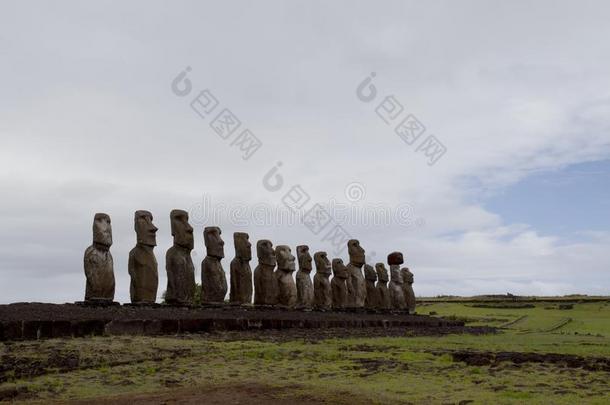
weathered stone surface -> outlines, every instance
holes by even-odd
[[[348,289],[349,275],[348,270],[341,259],[335,258],[332,262],[333,277],[331,281],[333,309],[342,309],[346,307],[348,302]]]
[[[293,273],[296,268],[294,255],[292,255],[290,247],[285,245],[278,245],[275,250],[275,254],[277,262],[277,269],[275,273],[278,287],[278,304],[283,306],[294,307],[297,302],[297,290],[295,282],[293,278]]]
[[[221,231],[219,227],[212,226],[204,228],[204,242],[207,250],[207,254],[201,264],[202,284],[202,288],[201,297],[202,303],[220,303],[224,301],[228,288],[225,273],[220,260],[224,257],[224,242],[221,237]]]
[[[96,213],[94,217],[93,226],[93,244],[86,249],[84,256],[84,270],[86,278],[86,282],[85,301],[95,300],[100,301],[104,300],[113,301],[115,292],[115,281],[113,269],[113,259],[109,249],[112,244],[112,231],[110,218],[107,214],[101,213]]]
[[[249,304],[252,302],[253,287],[252,284],[252,271],[249,263],[252,257],[251,246],[248,233],[238,232],[234,233],[235,256],[230,265],[230,303]]]
[[[128,271],[131,278],[130,289],[130,297],[132,303],[155,303],[158,289],[158,264],[153,250],[156,245],[156,233],[158,229],[153,225],[153,215],[148,211],[140,210],[135,212],[134,219],[134,225],[137,237],[137,245],[129,252]]]
[[[348,246],[349,262],[347,267],[348,277],[347,283],[348,295],[348,299],[347,306],[353,308],[363,308],[366,298],[366,289],[365,280],[362,271],[362,267],[365,263],[365,250],[360,245],[358,240],[353,239],[348,241],[347,246]]]
[[[254,303],[258,305],[276,305],[278,298],[278,284],[274,272],[275,267],[277,263],[275,253],[272,242],[268,240],[259,240],[257,243],[257,252],[258,264],[254,271],[254,295],[255,293]]]
[[[374,309],[379,307],[379,294],[376,288],[375,283],[377,280],[377,275],[373,267],[365,263],[364,267],[364,271],[366,290],[366,294],[365,307],[370,309]]]
[[[296,274],[297,300],[297,306],[303,308],[312,308],[314,301],[314,289],[310,274],[312,270],[312,258],[309,252],[309,247],[305,245],[297,246],[297,254],[299,266],[299,269]]]
[[[376,288],[378,295],[378,308],[383,309],[392,309],[392,303],[388,287],[389,278],[388,271],[383,263],[376,263],[375,267],[378,278]]]
[[[402,253],[400,252],[393,252],[389,254],[387,258],[389,266],[390,265],[400,265],[404,263],[404,259]]]
[[[406,266],[401,269],[401,274],[403,282],[402,288],[405,300],[405,305],[409,312],[410,313],[414,313],[416,308],[416,300],[413,288],[414,276]]]
[[[172,210],[170,214],[171,231],[173,238],[173,246],[167,251],[166,255],[167,287],[165,299],[168,304],[177,305],[191,305],[193,301],[195,289],[195,280],[194,267],[191,256],[191,252],[194,246],[193,230],[192,226],[188,223],[188,213],[183,210]]]
[[[389,288],[392,305],[393,309],[405,309],[405,303],[404,294],[402,288],[403,282],[400,270],[400,265],[404,263],[403,255],[399,252],[392,252],[388,257],[388,263],[390,266],[390,272],[391,278]]]
[[[326,252],[321,251],[314,254],[314,259],[316,266],[316,273],[314,277],[314,306],[320,309],[327,310],[332,307],[332,291],[331,284],[329,279],[331,274],[331,265]]]

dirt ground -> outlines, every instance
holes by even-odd
[[[191,405],[200,404],[217,405],[240,404],[283,405],[311,405],[325,403],[323,399],[298,395],[285,388],[277,388],[256,384],[249,384],[226,387],[220,387],[208,389],[198,388],[189,388],[168,390],[153,394],[134,394],[100,398],[93,400],[72,401],[66,402],[53,402],[54,404],[69,405],[103,405],[107,404],[128,405],[147,405],[151,404],[174,405]],[[356,398],[345,397],[345,403],[355,404],[359,403]]]

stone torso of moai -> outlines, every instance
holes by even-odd
[[[253,291],[252,282],[252,271],[249,263],[252,257],[251,246],[248,233],[238,232],[234,233],[235,256],[230,265],[230,302],[237,304],[251,304]]]
[[[112,233],[110,217],[106,214],[102,213],[96,213],[94,217],[93,226],[93,244],[87,248],[84,255],[84,270],[86,278],[86,282],[85,301],[90,302],[111,302],[114,300],[115,288],[115,281],[113,269],[113,259],[109,250],[112,243]]]
[[[278,290],[277,281],[274,274],[274,270],[276,265],[276,257],[273,248],[272,242],[268,240],[259,240],[257,243],[257,252],[258,264],[254,271],[254,304],[259,305],[275,305],[277,302]]]
[[[376,288],[375,283],[377,280],[377,275],[375,271],[371,265],[365,264],[364,267],[364,272],[366,287],[366,294],[365,307],[369,309],[375,309],[379,307],[378,292]]]
[[[156,245],[156,233],[158,229],[153,225],[153,215],[148,211],[140,210],[135,212],[134,219],[134,225],[137,238],[137,245],[129,252],[128,271],[131,278],[130,289],[130,297],[132,303],[141,303],[150,304],[156,301],[158,286],[158,265],[153,250]]]
[[[365,250],[360,245],[358,240],[353,239],[348,241],[349,263],[347,267],[348,277],[347,285],[348,291],[348,299],[347,306],[351,308],[360,308],[364,307],[366,296],[366,289],[365,280],[362,271],[362,267],[365,262]]]
[[[299,269],[296,274],[297,300],[297,307],[302,308],[309,309],[313,307],[314,299],[314,289],[310,274],[312,269],[312,258],[309,252],[309,247],[305,245],[297,246],[297,256],[299,265]]]
[[[316,273],[314,277],[314,306],[318,309],[327,310],[332,308],[332,292],[331,283],[329,279],[331,274],[331,265],[326,252],[321,251],[314,254],[314,259],[316,267]]]
[[[290,247],[285,245],[278,245],[275,250],[275,254],[277,261],[277,269],[275,273],[278,287],[278,304],[287,307],[294,307],[297,302],[297,290],[293,275],[296,268],[294,255],[292,255]]]
[[[171,230],[173,238],[173,246],[167,251],[166,256],[167,286],[165,300],[168,304],[177,305],[192,305],[196,286],[195,282],[194,265],[191,256],[191,252],[194,246],[193,229],[188,222],[188,213],[183,210],[172,210],[170,214]]]
[[[212,226],[204,228],[204,241],[207,253],[201,265],[202,285],[201,299],[203,303],[223,303],[228,289],[225,273],[220,260],[224,257],[224,242],[221,237],[221,231],[219,227]]]
[[[383,263],[377,263],[375,267],[376,269],[378,280],[376,288],[378,295],[378,308],[388,310],[392,308],[392,303],[388,287],[389,276],[388,275],[388,271]]]
[[[405,309],[405,303],[404,294],[402,288],[403,281],[402,280],[402,276],[400,270],[400,265],[404,263],[403,256],[401,252],[392,252],[388,257],[388,263],[390,267],[390,274],[391,276],[389,288],[392,305],[393,309]]]
[[[331,281],[332,293],[332,304],[333,309],[342,309],[346,307],[348,302],[348,291],[349,275],[348,270],[341,259],[333,259],[332,264],[333,277]]]
[[[414,276],[406,266],[401,269],[401,273],[403,281],[403,291],[405,302],[406,307],[411,314],[415,312],[416,304],[416,300],[413,288],[412,286],[414,281]]]

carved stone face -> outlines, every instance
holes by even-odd
[[[391,277],[391,281],[397,284],[403,284],[403,279],[399,268],[398,267],[394,267],[390,269]]]
[[[401,267],[401,275],[404,283],[413,283],[413,275],[407,267],[403,267],[402,269]]]
[[[378,278],[380,282],[387,282],[389,281],[388,272],[383,263],[377,263],[375,266],[376,271]]]
[[[377,280],[377,275],[375,271],[371,265],[365,264],[364,267],[364,271],[365,279],[373,282]]]
[[[358,240],[353,239],[348,241],[348,252],[351,263],[357,266],[362,266],[365,262],[365,251],[360,245]]]
[[[257,256],[260,263],[267,265],[275,266],[277,262],[276,259],[275,252],[273,248],[272,242],[268,240],[259,240],[257,243]]]
[[[332,268],[334,276],[343,279],[347,279],[348,277],[347,267],[344,264],[342,259],[336,258],[332,260]]]
[[[285,245],[278,245],[275,250],[275,257],[276,255],[278,269],[286,271],[295,271],[295,259],[294,255],[292,255],[290,247]]]
[[[316,252],[314,255],[314,259],[317,273],[328,275],[332,274],[331,273],[331,264],[327,256],[327,253],[323,251],[319,251],[321,252]]]
[[[221,237],[221,231],[219,227],[205,227],[204,230],[204,241],[206,248],[208,257],[209,256],[221,259],[224,257],[224,242]]]
[[[387,260],[389,265],[400,265],[404,263],[404,261],[403,256],[401,252],[393,252],[388,255]]]
[[[250,261],[252,257],[251,244],[249,240],[249,236],[247,233],[239,232],[235,232],[233,236],[234,236],[234,246],[235,244],[236,257],[244,261]]]
[[[308,272],[312,270],[312,258],[309,252],[309,247],[306,245],[297,246],[297,255],[299,263],[299,269]]]
[[[93,242],[100,245],[108,247],[112,246],[112,234],[111,221],[109,215],[102,213],[96,213],[94,217],[93,226]]]
[[[189,217],[187,211],[175,209],[171,211],[170,215],[171,231],[172,235],[174,238],[174,244],[190,250],[194,248],[193,228],[188,222]]]
[[[137,243],[143,245],[152,247],[156,246],[156,233],[158,229],[153,223],[153,218],[152,214],[148,211],[143,210],[139,210],[135,212],[134,219],[134,224],[135,230],[137,237]]]

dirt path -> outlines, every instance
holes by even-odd
[[[268,405],[272,404],[287,405],[309,405],[330,403],[339,404],[359,404],[363,402],[344,395],[339,399],[328,402],[320,398],[315,398],[310,395],[304,396],[285,388],[277,388],[255,384],[248,384],[230,387],[174,389],[152,394],[134,394],[85,400],[62,402],[54,402],[54,404],[71,405],[100,405],[104,404],[133,405],[147,405],[151,404],[178,405],[202,404],[217,405],[240,404],[255,404]]]

